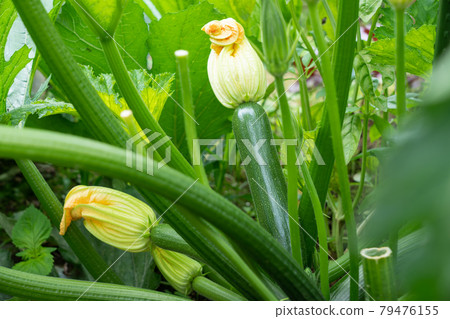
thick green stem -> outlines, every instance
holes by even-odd
[[[368,300],[383,301],[391,301],[396,300],[394,270],[392,252],[388,247],[383,247],[379,248],[368,248],[361,250],[363,265],[365,285]]]
[[[82,264],[95,279],[99,278],[100,281],[119,284],[122,283],[121,279],[116,275],[112,269],[108,269],[108,265],[92,246],[88,239],[83,234],[76,224],[72,224],[75,226],[68,229],[64,238],[77,256]],[[47,215],[51,221],[54,227],[58,228],[61,221],[63,211],[63,207],[32,161],[24,159],[17,159],[16,162],[22,173],[38,199]]]
[[[364,117],[363,128],[362,154],[362,164],[360,176],[360,180],[357,192],[354,198],[353,203],[353,208],[354,210],[357,206],[362,195],[364,188],[366,171],[367,163],[367,149],[368,129],[369,115],[367,114],[368,102],[369,101],[366,101],[364,109],[365,109],[363,116]]]
[[[167,135],[152,115],[133,83],[115,42],[113,38],[107,38],[100,41],[106,58],[115,78],[121,92],[137,121],[142,129],[148,129],[161,135],[153,141],[156,142],[168,136]],[[171,155],[171,159],[168,164],[183,173],[194,178],[195,173],[192,167],[169,139],[166,143],[157,149],[158,153],[164,158],[166,155],[166,149],[170,147]]]
[[[180,301],[189,299],[169,294],[140,288],[131,287],[122,285],[67,279],[37,275],[3,267],[0,267],[0,292],[19,297],[33,300],[58,301],[83,300],[106,301],[128,301],[132,300],[137,301],[143,301],[147,300],[154,301]]]
[[[138,187],[176,202],[180,206],[185,208],[198,218],[203,218],[221,231],[230,238],[268,274],[292,300],[322,300],[323,296],[308,276],[284,248],[250,217],[220,195],[183,174],[167,166],[161,167],[152,176],[126,165],[127,153],[124,149],[87,139],[43,130],[29,129],[17,129],[0,125],[0,157],[13,158],[25,158],[96,171],[104,175],[121,179],[131,182]],[[142,155],[134,154],[143,161]],[[157,165],[151,160],[149,165]]]
[[[359,258],[355,220],[353,213],[350,189],[348,173],[344,155],[342,138],[341,137],[341,125],[336,91],[330,57],[325,41],[319,17],[317,4],[308,2],[309,12],[319,51],[322,57],[322,65],[323,71],[322,75],[327,96],[327,106],[332,136],[333,151],[336,159],[336,164],[339,181],[340,190],[343,203],[343,208],[348,236],[348,246],[350,253],[350,265],[351,263],[350,275],[353,279],[351,283],[351,300],[358,300],[359,278],[358,262]]]
[[[297,143],[292,143],[293,141],[297,141],[290,109],[287,100],[285,93],[283,79],[282,77],[276,77],[275,82],[282,114],[283,133],[287,147],[287,160],[288,182],[288,213],[290,217],[289,222],[292,254],[295,260],[303,267],[300,238],[300,229],[298,224],[299,220],[297,203],[298,202],[297,176],[298,172],[296,164],[297,159],[296,156],[296,151]]]
[[[207,277],[198,276],[193,280],[192,285],[193,290],[203,296],[211,300],[216,301],[245,301],[246,299],[239,295],[216,283],[206,278]]]
[[[203,260],[193,248],[168,224],[160,224],[155,226],[151,228],[150,236],[151,242],[158,247],[165,249],[181,253],[201,262],[205,262]]]
[[[396,98],[397,108],[398,124],[401,125],[403,117],[406,112],[406,82],[405,59],[405,18],[405,9],[395,9],[396,15]]]
[[[184,110],[184,121],[186,136],[188,147],[192,160],[194,170],[201,183],[209,187],[208,179],[202,161],[200,148],[198,140],[196,125],[194,107],[192,97],[192,90],[190,80],[188,62],[188,52],[184,50],[175,51],[175,55],[177,60],[178,71],[181,87],[182,98]]]

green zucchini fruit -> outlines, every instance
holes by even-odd
[[[235,110],[232,123],[233,129],[237,143],[245,169],[259,223],[288,251],[291,251],[289,231],[289,217],[287,211],[287,188],[276,147],[273,143],[273,136],[267,114],[259,104],[250,102],[242,104]]]

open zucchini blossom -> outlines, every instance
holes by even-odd
[[[103,187],[93,187],[80,185],[73,188],[66,197],[63,216],[60,226],[60,234],[63,236],[73,220],[84,219],[84,224],[87,230],[98,239],[114,247],[132,252],[136,252],[149,251],[151,247],[150,238],[150,233],[151,227],[155,225],[157,220],[154,211],[146,204],[132,196],[116,190]]]
[[[192,282],[195,277],[201,275],[202,269],[202,265],[194,259],[180,253],[163,249],[152,245],[151,253],[159,270],[160,270],[164,277],[171,285],[175,289],[179,292],[188,295],[192,290]]]
[[[216,20],[210,22],[201,28],[210,36],[211,46],[211,51],[208,62],[208,75],[210,83],[215,94],[218,99],[225,107],[234,108],[245,102],[256,102],[263,98],[266,88],[266,76],[264,66],[258,55],[246,37],[242,26],[232,18],[228,18],[220,21]]]

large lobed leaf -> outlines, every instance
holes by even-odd
[[[201,29],[203,25],[212,20],[225,18],[222,14],[218,13],[211,4],[204,2],[197,5],[190,6],[186,10],[175,13],[167,14],[158,21],[151,23],[150,28],[149,48],[153,63],[153,73],[167,72],[176,73],[176,63],[174,55],[175,50],[183,49],[190,52],[189,63],[191,83],[193,90],[193,98],[195,109],[195,116],[198,123],[197,129],[199,138],[205,139],[210,138],[217,138],[231,130],[231,123],[229,119],[232,112],[221,105],[216,98],[210,86],[207,74],[207,62],[210,51],[210,43],[207,35]],[[176,88],[172,98],[168,99],[161,116],[160,123],[167,135],[171,137],[174,144],[187,152],[185,137],[181,92],[178,79],[176,81]]]
[[[434,44],[436,36],[435,25],[423,25],[418,29],[412,28],[407,34],[405,38],[406,47],[405,62],[406,71],[409,73],[420,76],[430,76],[434,54]],[[395,65],[395,39],[383,39],[373,43],[367,50],[370,54],[372,63],[386,65]]]
[[[62,37],[65,44],[72,54],[77,62],[84,65],[91,65],[96,74],[111,72],[102,50],[98,39],[83,21],[69,2],[66,3],[56,21],[55,26]],[[148,28],[145,22],[142,8],[132,1],[128,1],[114,36],[119,46],[123,58],[126,65],[129,70],[139,68],[146,68],[147,64],[147,53],[146,42],[148,34],[147,32]],[[43,65],[44,70],[48,69]]]
[[[17,16],[17,13],[11,1],[9,0],[2,0],[0,3],[0,114],[6,111],[6,101],[9,89],[12,85],[16,76],[29,62],[28,54],[30,53],[31,49],[24,45],[18,50],[12,54],[8,61],[5,60],[5,48],[9,32]]]
[[[414,2],[406,11],[405,21],[406,23],[406,31],[414,28],[418,29],[423,25],[436,25],[437,14],[439,2],[435,0],[420,0]],[[395,15],[394,10],[390,7],[389,2],[385,0],[385,5],[380,12],[380,27],[376,28],[374,34],[378,39],[391,38],[395,38]]]
[[[24,126],[28,117],[31,115],[37,115],[38,119],[53,115],[65,113],[66,114],[77,115],[76,111],[71,104],[50,99],[41,101],[37,101],[29,104],[26,104],[18,108],[13,109],[7,113],[0,115],[0,123],[5,123],[10,124],[14,126]]]

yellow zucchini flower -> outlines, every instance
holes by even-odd
[[[116,190],[103,187],[85,186],[80,185],[73,188],[66,197],[63,216],[60,226],[60,234],[63,236],[73,220],[84,219],[84,224],[87,230],[98,239],[114,247],[132,252],[138,252],[147,251],[151,249],[150,236],[150,228],[155,225],[157,220],[154,211],[146,204],[132,196]]]

